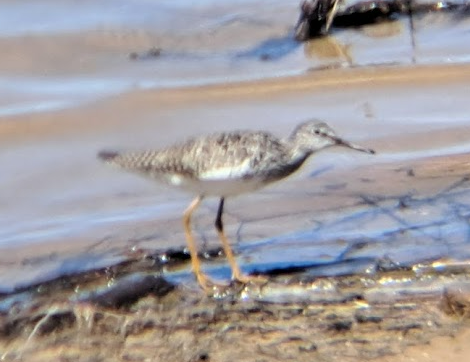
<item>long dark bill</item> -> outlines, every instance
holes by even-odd
[[[375,150],[368,148],[366,148],[344,140],[340,138],[335,138],[336,142],[337,145],[342,146],[359,151],[371,154],[375,154],[376,153]]]

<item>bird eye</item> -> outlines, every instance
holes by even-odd
[[[318,135],[319,133],[320,135],[320,131],[318,129],[313,132]]]

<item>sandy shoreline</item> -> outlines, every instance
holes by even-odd
[[[157,113],[162,106],[169,107],[189,102],[210,106],[222,100],[237,101],[261,101],[267,97],[281,95],[293,97],[297,94],[309,94],[313,97],[318,93],[353,90],[366,84],[372,93],[374,87],[383,88],[416,85],[418,89],[428,84],[434,87],[453,83],[463,84],[470,79],[470,66],[466,64],[454,65],[427,65],[410,67],[398,66],[356,69],[338,69],[313,72],[309,74],[296,76],[228,84],[190,87],[171,89],[134,91],[81,106],[70,110],[39,113],[33,117],[26,115],[3,117],[0,127],[0,136],[5,143],[21,140],[30,133],[34,138],[41,135],[55,137],[57,132],[65,131],[72,132],[80,131],[84,133],[109,132],[113,126],[126,123],[135,128],[140,127],[135,123],[138,119],[130,117],[109,117],[109,111],[112,109],[114,115],[125,114],[138,110],[143,113],[152,111]],[[87,118],[81,113],[88,110],[97,118]]]

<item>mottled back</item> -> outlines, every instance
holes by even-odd
[[[291,163],[291,154],[289,144],[266,132],[253,132],[235,131],[237,132],[213,134],[203,137],[190,139],[184,143],[159,150],[123,153],[123,154],[114,153],[112,157],[101,157],[110,164],[114,164],[129,170],[142,172],[154,178],[166,177],[170,174],[177,174],[187,178],[203,180],[248,179],[255,177],[266,180],[274,180],[286,175],[285,165]],[[301,165],[295,165],[296,168]]]

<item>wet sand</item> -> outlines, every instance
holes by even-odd
[[[338,32],[334,37],[299,45],[289,39],[296,8],[278,1],[257,17],[248,4],[246,8],[228,2],[216,7],[206,3],[196,10],[166,4],[161,22],[123,16],[121,12],[108,12],[108,23],[97,25],[87,17],[95,5],[90,1],[77,11],[77,29],[63,29],[56,23],[48,29],[40,20],[32,20],[28,31],[14,28],[0,40],[6,54],[0,61],[0,162],[2,169],[0,201],[6,211],[0,221],[0,282],[2,321],[15,320],[17,309],[5,311],[5,300],[43,282],[132,260],[151,251],[163,255],[170,250],[182,251],[185,246],[180,217],[192,196],[106,167],[96,160],[97,151],[104,148],[128,149],[159,148],[199,134],[232,129],[265,129],[282,136],[289,134],[298,122],[314,117],[328,122],[341,136],[377,150],[376,157],[336,149],[316,155],[295,177],[254,194],[227,200],[226,227],[240,263],[246,272],[268,272],[313,265],[312,275],[333,278],[366,270],[373,260],[387,258],[402,266],[433,260],[456,260],[466,264],[470,258],[468,243],[470,140],[468,91],[470,82],[470,68],[463,45],[468,43],[468,19],[450,25],[448,17],[431,14],[416,20],[415,47],[411,46],[407,19],[377,28]],[[441,353],[462,361],[470,356],[466,343],[465,318],[456,319],[437,332],[388,352],[364,355],[348,354],[347,348],[337,358],[353,361],[363,357],[396,360],[434,361]],[[80,358],[63,341],[88,344],[86,328],[73,321],[63,331],[49,336],[22,334],[16,341],[5,337],[2,342],[6,360],[20,358],[21,345],[28,339],[26,360],[40,360],[69,353],[71,360],[91,360],[92,356]],[[195,285],[187,261],[175,267],[162,266],[163,276],[180,287],[165,298],[186,298],[203,310],[217,314],[222,304],[221,320],[210,330],[220,336],[237,314],[224,303],[205,299]],[[134,350],[134,359],[120,353],[121,360],[145,360],[164,356],[148,344],[156,335],[148,334],[146,339],[137,333],[128,342],[120,333],[109,334],[112,345]],[[217,204],[213,199],[202,207],[195,220],[196,235],[203,251],[219,246],[212,226]],[[17,308],[31,311],[27,332],[31,333],[46,309],[59,305],[68,311],[76,305],[55,295],[18,302]],[[309,350],[304,338],[308,328],[281,353],[286,360],[307,349],[302,358],[335,360],[326,349]],[[154,310],[166,305],[150,299],[151,310],[98,312],[138,321],[166,316]],[[205,268],[216,279],[229,279],[229,270],[222,257],[206,263]],[[275,360],[274,347],[286,339],[267,339],[261,360]],[[200,358],[196,339],[188,339],[183,361]],[[129,59],[130,52],[142,54],[155,45],[162,48],[162,57]],[[27,11],[8,1],[0,4],[4,14]],[[441,294],[436,293],[426,306],[439,315]],[[186,345],[183,335],[174,334],[175,350]],[[242,333],[230,337],[244,345],[252,336]],[[102,361],[117,358],[106,354],[110,347],[100,343]],[[74,4],[66,2],[63,9],[52,1],[47,3],[60,14]],[[208,349],[212,361],[231,360]],[[167,21],[181,26],[169,37]],[[337,345],[347,346],[351,338],[335,338]],[[286,315],[296,310],[296,305],[288,305]],[[374,325],[364,333],[375,334]],[[244,308],[241,300],[233,308]]]
[[[12,185],[22,181],[23,194],[12,202],[12,212],[23,212],[31,202],[43,205],[42,211],[52,215],[68,215],[63,224],[51,225],[43,239],[32,240],[28,247],[8,248],[2,257],[2,285],[5,290],[75,272],[114,264],[139,254],[139,249],[163,252],[185,247],[179,217],[190,197],[171,190],[156,187],[151,182],[104,167],[95,160],[96,150],[114,145],[137,148],[153,145],[159,147],[190,135],[219,129],[250,128],[270,129],[279,134],[287,134],[297,121],[315,114],[324,119],[327,113],[334,115],[331,124],[351,139],[378,150],[377,157],[332,150],[317,156],[298,176],[251,196],[229,200],[226,220],[228,233],[234,241],[239,260],[246,271],[260,271],[285,266],[325,263],[324,270],[354,272],[356,267],[346,264],[340,268],[327,266],[357,242],[367,244],[359,249],[352,248],[347,254],[353,260],[386,256],[399,263],[446,257],[466,259],[470,257],[464,233],[466,223],[457,218],[444,216],[454,201],[453,191],[460,192],[460,202],[465,203],[470,160],[466,151],[468,136],[465,114],[469,113],[463,90],[470,79],[470,67],[461,65],[428,67],[330,71],[293,78],[175,90],[149,90],[108,98],[76,109],[35,115],[34,122],[16,118],[4,123],[2,136],[9,149],[23,155],[21,166],[34,162],[34,173],[23,179],[13,177],[16,163],[10,161]],[[418,361],[433,361],[435,355],[451,347],[456,360],[469,357],[463,341],[467,332],[459,332],[461,323],[439,332],[456,336],[412,342],[425,345],[404,348],[406,344],[381,355],[398,353]],[[146,342],[158,337],[138,334],[137,340],[126,338],[126,348],[116,339],[121,359],[139,360],[147,355],[159,359],[166,349],[148,349]],[[203,250],[218,245],[212,228],[215,200],[199,211],[195,226]],[[74,349],[57,342],[58,335],[53,333],[50,347],[34,347],[44,337],[33,335],[27,348],[40,360],[58,354],[78,361]],[[272,361],[274,344],[287,357],[309,348],[303,339],[287,343],[282,336],[269,340],[260,355]],[[184,361],[208,352],[215,360],[228,360],[221,351],[203,343],[205,350],[196,349],[181,330],[176,343],[187,343],[188,353],[180,356]],[[164,275],[178,284],[195,286],[186,262],[183,268],[168,268]],[[308,360],[318,354],[327,360],[369,358],[378,354],[345,354],[330,355],[323,346],[318,353],[311,351],[300,354]],[[204,266],[216,278],[228,278],[228,269],[222,258]],[[83,328],[73,324],[61,337],[79,344],[92,342],[81,336]],[[439,227],[428,234],[422,222],[431,223],[444,219],[449,228]],[[230,336],[240,349],[251,333]],[[17,358],[15,343],[9,342],[7,358]],[[209,299],[196,302],[203,310],[212,308]],[[109,348],[96,341],[103,361]],[[442,94],[453,94],[451,108],[438,104],[450,102]],[[188,113],[198,114],[198,123],[189,122]],[[27,157],[33,150],[40,150],[44,157]],[[396,238],[384,236],[394,230],[401,236]],[[192,294],[200,295],[196,288],[182,291]],[[229,117],[231,123],[220,123],[220,117]],[[78,223],[86,225],[77,230],[69,226]],[[213,330],[222,333],[223,327],[217,323]],[[431,305],[435,306],[441,298],[438,293]],[[51,299],[49,309],[59,302]],[[29,361],[34,355],[24,352]],[[348,336],[339,339],[347,343]]]
[[[293,200],[304,200],[304,207],[314,216],[319,207],[324,210],[339,208],[344,201],[339,192],[326,192],[320,205],[314,199],[321,190],[324,194],[328,184],[337,184],[339,178],[352,185],[359,183],[375,194],[408,193],[406,180],[394,183],[386,171],[405,167],[410,161],[448,155],[449,160],[457,157],[456,170],[467,164],[465,153],[469,139],[466,114],[469,110],[465,90],[470,79],[470,68],[466,65],[330,71],[310,74],[300,77],[225,85],[171,90],[148,90],[112,97],[73,109],[7,118],[2,121],[2,143],[7,151],[2,156],[5,171],[4,190],[12,189],[21,190],[13,199],[4,194],[4,202],[9,208],[9,216],[4,220],[3,241],[28,243],[28,248],[15,248],[1,258],[8,271],[14,265],[22,265],[21,272],[13,271],[0,284],[8,288],[37,278],[35,260],[52,260],[51,271],[68,267],[63,261],[68,251],[74,255],[81,250],[93,253],[99,259],[122,257],[122,250],[136,245],[160,249],[185,246],[179,218],[191,196],[103,166],[96,158],[96,152],[103,148],[129,149],[151,147],[159,148],[194,135],[217,131],[243,128],[268,129],[277,134],[288,134],[299,121],[313,117],[326,120],[348,138],[378,150],[378,155],[372,156],[334,150],[320,154],[307,164],[299,175],[251,196],[228,200],[227,225],[232,232],[238,228],[240,220],[270,216],[265,210],[275,210],[278,202],[285,204],[285,214],[301,210]],[[263,231],[264,227],[252,222],[254,230],[240,237],[245,243],[297,231],[298,226],[281,223],[281,230]],[[198,229],[210,231],[215,207],[215,199],[199,212]],[[371,178],[382,180],[371,184],[362,182],[372,172]],[[24,267],[23,258],[33,258],[30,269]],[[347,186],[346,193],[359,193],[361,189]],[[325,169],[320,175],[311,180],[308,175]],[[363,176],[354,170],[361,165],[365,168]],[[465,166],[455,177],[464,176],[468,170]],[[449,175],[449,169],[438,170],[434,173]],[[312,202],[305,202],[305,194],[312,193]],[[205,239],[213,241],[213,234],[209,233]],[[56,252],[51,255],[46,245]]]

